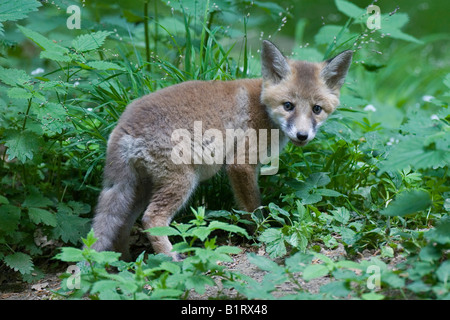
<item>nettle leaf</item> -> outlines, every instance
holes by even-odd
[[[30,76],[23,70],[17,69],[10,69],[4,68],[0,66],[0,81],[1,81],[8,85],[13,86],[22,85],[31,80]]]
[[[258,240],[266,244],[266,250],[272,258],[283,256],[287,253],[286,246],[284,240],[284,236],[281,229],[271,228],[267,228],[258,238]]]
[[[65,247],[61,248],[61,253],[57,254],[54,258],[67,262],[77,262],[84,261],[83,251],[79,249],[75,248],[68,247]]]
[[[5,146],[8,147],[6,153],[10,161],[16,157],[20,162],[25,163],[27,159],[32,160],[35,153],[39,151],[43,141],[42,137],[33,132],[28,130],[20,131],[12,129],[7,129],[4,133]]]
[[[97,70],[116,70],[125,71],[126,69],[114,63],[105,61],[91,61],[90,63],[89,61],[86,65]]]
[[[155,227],[145,230],[147,232],[151,234],[149,235],[156,236],[170,236],[181,235],[180,231],[172,227],[168,226],[165,226],[161,227]]]
[[[90,219],[68,214],[62,213],[58,211],[55,216],[56,220],[56,224],[54,229],[52,229],[52,235],[57,238],[59,238],[66,243],[70,242],[75,245],[81,240],[81,236],[83,236],[89,231],[90,225]]]
[[[15,253],[7,256],[3,259],[6,265],[13,269],[15,270],[13,271],[18,271],[22,274],[27,274],[31,273],[34,267],[34,265],[30,256],[24,253],[18,252]]]
[[[97,49],[102,46],[107,36],[108,36],[113,32],[105,31],[99,31],[97,32],[78,36],[74,41],[73,39],[72,45],[77,52],[84,52],[91,51]]]
[[[22,206],[27,208],[34,207],[40,207],[42,208],[47,207],[53,204],[53,202],[49,199],[45,197],[38,193],[31,193],[31,194],[27,196],[25,200],[22,204]]]
[[[15,21],[26,18],[30,12],[38,11],[38,7],[42,6],[41,2],[34,0],[17,0],[13,1],[0,1],[0,22],[7,21]]]
[[[32,94],[28,91],[22,88],[17,87],[13,87],[13,88],[8,89],[7,93],[8,97],[12,98],[13,99],[30,99],[32,96]]]
[[[55,227],[57,225],[57,221],[55,215],[49,211],[44,209],[32,207],[28,209],[28,214],[30,218],[30,220],[34,222],[36,224],[43,223],[43,224]]]
[[[0,206],[0,234],[3,233],[7,234],[12,232],[15,231],[18,226],[21,214],[21,211],[19,207],[10,205],[6,204],[8,205],[4,205]]]
[[[314,279],[328,275],[329,271],[328,267],[322,264],[313,264],[306,267],[303,272],[303,278],[305,281],[309,281]]]
[[[353,38],[357,38],[357,34],[349,31],[349,29],[344,29],[344,26],[334,25],[325,25],[320,29],[314,37],[315,43],[318,45],[325,44],[329,44],[336,40],[340,44],[344,43]]]
[[[331,212],[335,220],[345,225],[347,224],[350,218],[350,212],[344,207],[340,207],[335,210],[331,210],[330,212]]]
[[[42,105],[33,108],[33,112],[37,117],[43,126],[45,133],[50,134],[54,132],[58,133],[62,133],[63,130],[71,127],[72,125],[69,118],[66,109],[62,105],[55,103],[49,103]]]
[[[366,13],[366,10],[360,8],[354,4],[348,1],[344,0],[335,0],[336,7],[337,7],[339,11],[352,18],[356,18],[361,16]]]
[[[390,37],[416,43],[424,43],[413,36],[407,34],[400,30],[403,27],[407,24],[409,20],[409,16],[405,13],[396,13],[392,15],[386,14],[382,15],[381,22],[381,27],[380,32],[385,34],[389,34]]]
[[[209,277],[202,275],[193,275],[189,277],[186,280],[185,284],[187,289],[194,289],[197,293],[202,294],[204,293],[206,289],[205,286],[211,286],[211,287],[215,286],[215,282]]]
[[[37,8],[43,5],[39,1],[33,0],[18,0],[14,1],[0,1],[0,35],[4,35],[4,30],[2,22],[7,21],[15,21],[26,18],[30,12],[37,11]]]
[[[440,142],[448,140],[445,135],[437,142],[428,139],[429,144],[428,145],[424,143],[425,138],[417,136],[409,136],[402,140],[401,140],[399,144],[395,146],[388,156],[386,160],[381,163],[379,174],[380,175],[384,172],[398,170],[411,166],[417,169],[423,169],[437,167],[442,167],[450,163],[450,150],[448,145],[439,143]]]
[[[218,229],[234,233],[237,233],[247,237],[248,239],[249,237],[246,230],[238,226],[218,221],[212,221],[208,227],[211,230],[216,230]]]
[[[56,61],[63,62],[69,62],[73,59],[66,54],[70,53],[68,49],[57,44],[53,41],[47,38],[39,33],[27,28],[22,26],[17,26],[25,36],[34,42],[45,51],[41,51],[41,58],[44,58]]]
[[[380,212],[380,214],[390,216],[403,216],[415,213],[419,211],[426,210],[432,204],[430,196],[428,192],[421,190],[408,190],[404,191],[397,195],[396,199],[385,209]]]
[[[306,183],[315,187],[317,187],[326,186],[331,180],[326,172],[317,172],[319,173],[314,173],[309,176],[306,181]]]

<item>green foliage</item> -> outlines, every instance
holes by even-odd
[[[232,262],[230,255],[240,253],[240,248],[225,246],[218,247],[214,245],[214,241],[205,241],[206,248],[191,247],[184,243],[177,244],[177,250],[191,255],[181,262],[174,262],[168,257],[164,255],[149,255],[146,259],[143,252],[135,262],[127,263],[119,260],[120,254],[113,252],[97,252],[90,247],[97,241],[91,231],[83,241],[86,246],[83,250],[67,247],[61,249],[61,253],[57,254],[55,258],[67,262],[78,263],[80,270],[79,274],[79,288],[71,287],[70,274],[63,275],[63,287],[59,293],[71,298],[80,298],[87,295],[92,299],[123,299],[127,300],[187,298],[190,290],[203,294],[206,286],[215,286],[217,281],[233,281],[239,274],[226,271],[224,266],[219,265],[218,262]],[[162,235],[171,233],[160,229],[155,229],[155,234]],[[111,267],[115,268],[119,272],[109,272]]]
[[[15,271],[31,282],[39,272],[35,262],[37,258],[52,255],[54,244],[79,246],[82,236],[85,249],[64,247],[56,257],[61,261],[80,264],[81,288],[73,291],[67,286],[74,277],[65,275],[62,293],[79,298],[87,294],[93,299],[143,299],[186,298],[191,289],[202,295],[208,285],[234,289],[245,299],[273,299],[278,286],[288,281],[295,286],[294,292],[282,297],[293,299],[411,299],[448,299],[450,186],[448,172],[450,160],[450,66],[445,58],[448,51],[448,34],[418,38],[404,31],[412,15],[382,4],[381,30],[367,30],[367,11],[347,0],[335,0],[332,14],[342,20],[325,21],[313,31],[304,14],[297,17],[278,3],[255,1],[188,1],[154,2],[154,6],[130,3],[119,12],[107,2],[100,1],[98,7],[83,6],[83,30],[67,30],[63,11],[57,5],[30,0],[0,2],[0,198],[0,261],[3,268]],[[253,40],[254,34],[277,41],[277,34],[295,30],[292,58],[319,61],[346,49],[354,49],[354,61],[341,96],[341,106],[323,126],[316,139],[304,148],[287,147],[278,175],[260,177],[265,206],[251,213],[233,210],[227,186],[221,176],[202,186],[192,203],[192,214],[171,226],[146,230],[152,234],[170,236],[176,250],[187,256],[183,262],[173,262],[166,257],[141,254],[135,262],[124,263],[115,252],[96,252],[90,248],[96,239],[88,232],[99,189],[107,138],[123,110],[133,99],[167,86],[186,80],[230,80],[243,77],[257,77],[260,73],[258,50],[260,41]],[[251,263],[267,273],[261,281],[228,270],[217,261],[229,262],[239,248],[221,245],[224,241],[250,244],[265,248],[269,258],[253,254],[246,256]],[[318,293],[311,294],[302,285],[323,278],[331,280],[321,285]],[[346,256],[334,261],[322,253],[343,247]],[[375,255],[371,260],[357,260],[366,249]],[[377,275],[380,281],[372,290],[368,285]],[[277,24],[267,37],[269,23]],[[251,237],[243,227],[256,229]],[[291,27],[282,29],[287,22]]]

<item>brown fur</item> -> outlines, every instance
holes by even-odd
[[[300,128],[306,121],[320,123],[337,107],[340,86],[330,87],[324,77],[325,68],[333,64],[328,62],[316,64],[299,61],[287,61],[270,42],[263,42],[263,79],[249,79],[230,81],[191,81],[168,87],[136,100],[127,107],[109,138],[106,162],[104,172],[104,185],[100,196],[93,227],[98,240],[94,247],[98,250],[115,250],[123,253],[123,259],[129,259],[128,240],[131,227],[138,216],[144,211],[142,220],[145,228],[168,225],[177,211],[184,206],[199,182],[210,178],[221,169],[222,164],[188,163],[176,164],[171,159],[172,152],[178,141],[171,141],[174,130],[183,129],[195,138],[194,123],[201,121],[203,135],[208,129],[214,129],[225,134],[227,129],[255,129],[259,138],[260,129],[267,129],[270,146],[270,129],[281,129],[281,139],[286,140],[286,130],[280,122],[290,123],[290,127]],[[261,204],[257,181],[258,163],[249,163],[249,153],[247,150],[245,164],[239,164],[235,161],[225,165],[236,200],[242,209],[251,212]],[[155,251],[171,255],[174,259],[178,258],[167,237],[149,236],[150,241]],[[215,152],[219,142],[216,138],[202,141],[203,149]],[[324,112],[312,121],[311,104],[321,103]],[[282,105],[285,101],[291,101],[297,106],[294,112],[287,112]],[[224,148],[223,158],[235,148],[233,144]],[[297,144],[305,144],[291,135],[287,137]]]

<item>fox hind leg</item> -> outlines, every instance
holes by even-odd
[[[93,248],[98,251],[114,251],[122,253],[122,260],[131,260],[131,256],[129,252],[129,238],[132,227],[137,218],[143,211],[148,203],[148,198],[151,186],[148,181],[141,181],[137,182],[135,175],[129,168],[123,168],[121,180],[109,183],[105,186],[100,195],[93,223],[94,236],[98,239]],[[126,180],[122,175],[127,172]]]
[[[155,227],[168,226],[176,213],[186,204],[196,187],[198,182],[193,171],[188,173],[179,173],[176,177],[171,172],[170,180],[165,178],[165,182],[156,187],[151,197],[150,202],[143,216],[142,221],[145,228],[148,229]],[[172,245],[167,236],[153,236],[149,234],[149,239],[153,248],[156,253],[163,253],[170,256],[175,260],[180,260],[180,256],[175,252],[172,251]]]

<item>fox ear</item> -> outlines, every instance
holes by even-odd
[[[330,59],[325,61],[324,64],[325,64],[320,74],[330,88],[336,90],[340,90],[343,84],[352,60],[353,50],[347,50]]]
[[[261,60],[262,64],[262,75],[264,80],[269,80],[276,83],[280,82],[284,78],[291,72],[287,60],[278,48],[273,44],[270,41],[264,40],[262,44]]]

